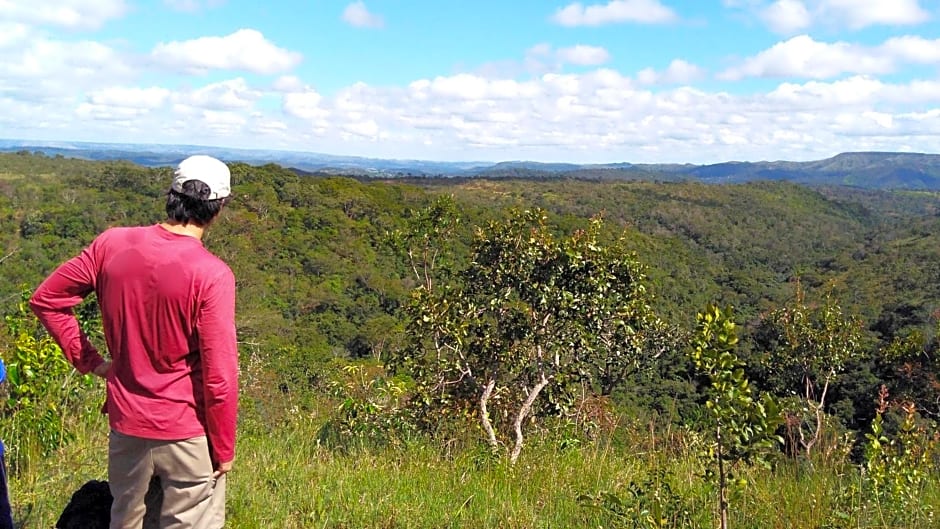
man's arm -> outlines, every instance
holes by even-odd
[[[238,356],[235,323],[235,280],[230,270],[226,271],[207,289],[199,307],[196,324],[202,363],[207,434],[216,471],[220,475],[230,470],[234,458],[238,397]]]
[[[60,266],[36,289],[30,300],[30,307],[50,334],[61,348],[68,361],[82,374],[93,372],[100,376],[105,376],[109,365],[104,360],[82,331],[72,309],[94,290],[96,282],[98,265],[96,257],[98,249],[98,239],[80,254]]]

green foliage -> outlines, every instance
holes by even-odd
[[[54,341],[40,326],[28,307],[29,290],[24,290],[16,306],[17,311],[5,317],[6,345],[3,355],[7,369],[8,387],[7,394],[0,404],[0,437],[10,445],[9,463],[13,472],[25,472],[36,457],[46,457],[70,440],[72,434],[68,430],[65,417],[82,401],[92,383],[91,376],[79,376],[69,364]]]
[[[693,340],[690,356],[698,373],[704,377],[707,385],[705,392],[707,399],[705,404],[712,422],[722,440],[721,445],[716,448],[716,456],[730,463],[751,460],[762,455],[762,451],[778,441],[772,431],[780,419],[778,406],[770,395],[765,393],[758,398],[745,374],[742,363],[734,353],[738,338],[732,310],[728,308],[724,310],[712,305],[698,315],[699,325]]]
[[[432,291],[438,282],[444,281],[458,270],[459,255],[454,248],[461,223],[457,205],[452,196],[442,195],[426,207],[407,212],[407,226],[393,231],[388,234],[386,241],[396,254],[406,262],[410,278],[416,286],[421,285],[426,291]]]
[[[705,391],[707,398],[705,403],[715,437],[711,459],[713,466],[709,466],[709,475],[716,479],[719,491],[719,509],[722,529],[726,528],[729,505],[726,485],[729,480],[744,483],[743,477],[736,479],[735,467],[738,463],[760,460],[764,452],[778,441],[773,434],[779,419],[779,409],[773,398],[768,393],[757,399],[744,371],[743,365],[734,352],[738,342],[733,313],[730,307],[724,310],[711,305],[698,314],[699,325],[692,344],[690,355],[696,369],[705,380],[707,387]]]
[[[918,414],[935,422],[940,420],[940,336],[936,330],[931,340],[922,332],[916,330],[896,336],[891,342],[883,347],[878,355],[879,371],[883,373],[882,380],[896,400],[909,402],[915,406]],[[940,318],[935,325],[940,326]]]
[[[582,507],[598,510],[607,516],[611,527],[620,527],[640,529],[672,529],[695,528],[697,525],[692,515],[688,500],[674,490],[669,481],[665,469],[661,468],[639,481],[630,481],[622,495],[609,491],[604,491],[594,494],[583,494],[578,496],[578,502]]]
[[[621,246],[605,247],[599,240],[602,222],[596,218],[587,229],[559,239],[552,233],[544,210],[516,210],[505,221],[492,221],[476,231],[468,267],[448,277],[431,277],[443,248],[439,247],[445,229],[457,221],[426,221],[453,214],[438,204],[419,218],[418,232],[405,241],[416,246],[405,251],[419,283],[406,310],[410,343],[393,358],[391,366],[405,371],[418,382],[420,400],[433,409],[445,409],[460,416],[476,409],[489,443],[495,450],[505,437],[514,437],[509,459],[515,461],[523,444],[522,427],[534,409],[555,413],[566,411],[572,400],[571,388],[583,377],[590,385],[598,382],[609,391],[637,366],[648,362],[660,352],[652,344],[666,343],[661,337],[666,328],[652,313],[641,270],[634,257]],[[538,405],[542,391],[548,398]]]
[[[786,409],[788,434],[795,439],[807,458],[823,435],[828,394],[832,385],[850,361],[862,354],[864,345],[861,322],[857,318],[847,317],[831,293],[827,293],[823,303],[815,307],[806,303],[802,286],[797,282],[795,298],[783,307],[772,312],[762,319],[758,334],[758,347],[767,348],[765,368],[768,372],[765,381],[781,395],[799,395],[798,406]]]
[[[865,434],[865,442],[863,474],[863,489],[868,497],[891,516],[909,521],[914,520],[932,522],[935,516],[934,507],[923,502],[922,498],[930,473],[936,470],[935,462],[930,459],[937,455],[938,440],[927,432],[923,425],[917,424],[914,405],[906,401],[899,405],[903,414],[897,433],[891,437],[885,430],[883,417],[889,405],[887,390],[883,385],[879,397],[879,407],[871,426],[871,432]]]
[[[818,442],[814,451],[848,454],[853,434],[869,431],[876,414],[870,394],[881,384],[916,406],[919,428],[937,420],[937,301],[940,297],[940,207],[936,194],[875,193],[768,182],[733,186],[680,183],[454,179],[401,182],[308,175],[272,164],[257,167],[233,163],[234,199],[204,243],[231,265],[238,280],[238,330],[243,352],[250,347],[253,373],[243,389],[246,439],[241,458],[251,470],[232,479],[238,527],[467,527],[594,527],[627,519],[599,511],[586,515],[573,503],[581,491],[611,490],[626,510],[642,502],[672,504],[657,482],[640,479],[641,470],[662,464],[639,454],[668,454],[672,487],[703,527],[712,508],[704,506],[708,486],[691,479],[703,464],[700,426],[717,433],[718,417],[747,394],[743,381],[801,404],[792,409],[810,439],[816,411],[823,411],[828,441]],[[0,236],[2,313],[37,331],[36,322],[17,305],[21,284],[33,285],[107,226],[148,224],[161,219],[170,167],[145,168],[122,162],[89,162],[24,153],[0,156]],[[732,464],[731,455],[746,455],[761,432],[727,433],[740,425],[724,422],[707,461],[726,463],[753,487],[733,488],[734,524],[758,527],[824,527],[831,508],[847,527],[890,526],[877,512],[888,499],[865,504],[867,485],[856,487],[845,502],[839,492],[863,477],[846,463],[815,456],[813,473]],[[43,414],[13,413],[14,399],[3,399],[0,431],[18,465],[17,484],[49,512],[62,510],[56,498],[76,488],[62,462],[82,461],[87,472],[101,472],[100,461],[86,462],[103,444],[98,390],[69,370],[50,391],[78,395],[46,416],[51,431],[76,436],[74,444],[45,437],[53,448],[44,459],[33,425],[11,434],[14,424],[38,424]],[[490,372],[506,373],[489,393],[486,411],[499,433],[500,454],[507,451],[525,394],[540,384],[539,368],[548,380],[519,425],[535,442],[557,421],[559,439],[532,444],[533,454],[510,471],[501,458],[462,453],[458,439],[480,438],[480,405]],[[698,330],[695,314],[710,299],[734,305],[743,330],[740,342],[708,345],[739,352],[713,365],[695,364],[684,346]],[[21,340],[8,323],[0,354],[11,361],[15,350],[26,350],[37,389],[62,360],[35,334]],[[413,418],[440,435],[443,457],[401,457],[425,442],[409,443]],[[879,417],[883,446],[899,447],[903,423],[888,412]],[[938,505],[935,472],[926,474],[921,503]],[[792,277],[799,277],[813,303],[793,301]],[[391,378],[374,366],[385,361],[416,380]],[[91,304],[79,310],[87,331],[97,329]],[[826,357],[839,360],[828,390],[823,390],[831,367]],[[812,400],[806,400],[805,372],[813,374]],[[323,495],[309,495],[309,482],[324,483]],[[892,489],[895,472],[887,469],[882,489]],[[349,364],[366,366],[362,373],[336,371]],[[923,515],[906,526],[933,527]],[[374,453],[390,446],[393,457],[381,458]],[[650,440],[661,435],[670,440],[665,448]],[[694,437],[696,449],[677,450]],[[617,487],[634,482],[636,494]],[[483,382],[465,375],[468,365]],[[910,443],[928,443],[919,432]],[[81,437],[94,426],[97,437]]]
[[[343,367],[344,379],[329,382],[331,392],[340,402],[332,418],[321,427],[317,437],[325,446],[347,450],[354,448],[399,446],[414,435],[414,421],[411,410],[407,406],[407,387],[404,381],[388,378],[360,364],[352,364]]]

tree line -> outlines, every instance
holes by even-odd
[[[239,339],[243,348],[263,356],[272,384],[262,393],[301,396],[339,391],[328,374],[336,366],[366,366],[385,393],[366,392],[351,400],[332,426],[340,431],[377,431],[369,420],[424,431],[470,419],[490,446],[518,459],[528,427],[547,417],[569,417],[586,433],[603,426],[606,409],[717,428],[729,443],[718,463],[748,456],[748,447],[774,437],[791,456],[810,458],[835,435],[853,435],[859,461],[865,456],[867,434],[894,440],[894,434],[932,431],[940,417],[937,343],[940,255],[937,194],[877,192],[767,182],[722,186],[682,182],[593,182],[577,180],[434,180],[389,181],[303,175],[273,164],[258,167],[237,163],[232,166],[235,199],[205,240],[208,248],[231,264],[237,278]],[[21,153],[0,156],[1,295],[11,316],[22,293],[107,227],[159,221],[170,168],[149,169],[121,162],[89,162]]]

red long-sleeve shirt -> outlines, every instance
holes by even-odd
[[[107,411],[111,428],[123,434],[149,439],[180,440],[207,434],[215,463],[226,463],[234,458],[238,381],[235,316],[235,279],[227,264],[206,250],[198,238],[172,233],[158,224],[153,226],[109,229],[97,237],[81,254],[63,264],[38,287],[30,301],[31,307],[78,371],[86,374],[104,361],[82,332],[71,309],[90,293],[96,291],[112,365],[107,380]]]

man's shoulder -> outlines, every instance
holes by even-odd
[[[234,279],[234,275],[229,265],[221,258],[204,247],[200,247],[197,251],[199,255],[192,255],[193,260],[192,264],[198,267],[204,277],[213,281],[222,280]]]
[[[206,256],[206,264],[215,274],[227,276],[234,276],[230,266],[224,260],[208,250],[205,252]]]
[[[153,228],[150,226],[114,226],[106,229],[99,234],[96,239],[97,242],[120,241],[130,238],[141,238],[146,237],[148,232]]]

